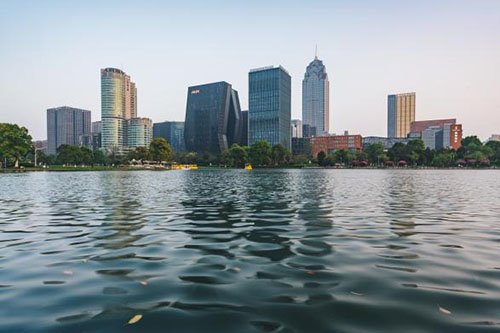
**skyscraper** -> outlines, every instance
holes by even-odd
[[[277,67],[270,66],[251,70],[249,74],[249,145],[261,140],[265,140],[272,145],[280,144],[290,151],[291,147],[291,77],[287,71],[281,66]]]
[[[137,117],[137,91],[134,83],[130,81],[130,77],[120,69],[112,68],[101,69],[101,106],[102,112],[101,116],[102,122],[102,147],[108,151],[113,150],[122,153],[127,145],[127,135],[126,120]]]
[[[249,144],[249,139],[248,135],[249,131],[249,114],[248,110],[244,110],[246,111],[242,111],[242,130],[241,141],[241,145],[246,146],[250,145]]]
[[[47,152],[50,154],[55,154],[58,147],[63,144],[74,145],[82,145],[82,137],[91,133],[91,111],[65,106],[61,107],[47,109],[47,138],[48,143]]]
[[[184,122],[174,121],[164,121],[166,122],[156,123],[153,124],[153,138],[163,138],[169,143],[172,148],[172,150],[178,152],[185,151],[184,134]]]
[[[241,110],[237,91],[232,88],[231,84],[224,82],[217,82],[208,84],[189,87],[188,92],[184,133],[186,150],[192,152],[196,152],[200,154],[210,153],[213,154],[219,154],[224,150],[229,148],[232,144],[241,142],[241,128],[242,124],[241,115]]]
[[[416,93],[406,93],[402,94],[388,95],[388,129],[387,136],[390,138],[402,138],[407,136],[410,132],[410,124],[415,121],[415,107]]]
[[[315,129],[316,135],[321,136],[327,135],[329,131],[329,84],[328,75],[325,67],[322,61],[315,56],[315,59],[307,66],[303,81],[302,82],[302,118],[303,124]]]
[[[153,133],[152,127],[152,123],[151,119],[147,118],[136,118],[138,117],[127,120],[127,148],[132,149],[139,147],[148,147],[152,139]]]

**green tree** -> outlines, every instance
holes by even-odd
[[[24,127],[20,127],[16,124],[0,123],[0,157],[3,163],[3,159],[12,160],[17,165],[18,161],[26,156],[27,153],[31,151],[32,147],[32,137],[28,134],[28,130]]]
[[[106,157],[103,151],[101,150],[95,150],[93,153],[93,163],[99,165],[105,165],[107,161],[106,162]]]
[[[432,165],[436,167],[448,167],[452,166],[454,162],[453,158],[453,154],[452,154],[448,152],[443,152],[435,155],[432,161]]]
[[[286,149],[281,144],[277,144],[272,147],[272,152],[271,152],[273,164],[276,165],[281,165],[285,164],[286,160]]]
[[[321,166],[324,166],[325,165],[324,161],[325,162],[326,155],[324,151],[320,151],[317,155],[318,164]]]
[[[87,165],[92,165],[94,164],[93,153],[89,148],[85,147],[81,146],[83,147],[77,147],[80,149],[81,163]]]
[[[62,145],[61,145],[56,149],[57,153],[57,163],[60,164],[70,164],[74,165],[81,164],[83,159],[82,153],[79,147],[65,144],[64,144]]]
[[[266,140],[260,140],[262,141],[257,141],[250,146],[249,156],[251,163],[257,166],[268,166],[271,162],[272,148]]]
[[[237,167],[243,167],[247,161],[248,159],[248,149],[237,144],[233,144],[229,150],[233,162],[232,166]]]
[[[159,162],[168,160],[172,154],[172,150],[170,146],[167,141],[163,138],[156,138],[151,141],[149,148],[149,152],[151,156],[152,160]]]
[[[381,160],[380,158],[384,152],[384,147],[383,145],[379,143],[374,143],[376,144],[371,144],[365,147],[363,150],[368,156],[368,162],[372,164],[377,164],[382,161]]]
[[[132,160],[132,159],[144,161],[145,160],[150,160],[151,158],[150,150],[147,147],[141,146],[133,150],[129,151],[129,153],[127,155],[128,160]]]
[[[388,152],[391,159],[396,163],[400,160],[403,160],[408,161],[409,159],[409,151],[406,144],[399,142],[397,142],[394,146],[390,148]]]

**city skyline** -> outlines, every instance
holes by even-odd
[[[0,32],[0,48],[8,52],[0,52],[0,109],[1,121],[18,123],[28,128],[35,139],[46,139],[46,128],[42,126],[45,110],[56,105],[68,105],[92,111],[94,121],[100,116],[99,68],[118,67],[131,75],[140,88],[138,113],[155,121],[182,121],[185,113],[185,88],[205,82],[228,81],[239,91],[242,109],[248,109],[248,70],[268,64],[281,65],[290,72],[292,79],[292,118],[301,118],[302,95],[301,82],[304,69],[314,55],[314,46],[318,43],[318,56],[327,65],[332,84],[330,133],[342,133],[344,129],[365,135],[386,135],[387,95],[415,90],[418,96],[416,120],[454,117],[466,126],[464,135],[477,134],[483,141],[500,129],[498,88],[500,84],[500,25],[498,17],[500,3],[493,1],[450,1],[406,3],[396,7],[392,1],[357,6],[338,2],[317,1],[307,6],[294,2],[266,4],[266,11],[261,10],[264,3],[236,4],[217,1],[211,4],[194,1],[189,5],[169,4],[147,1],[141,5],[91,2],[70,5],[50,0],[44,4],[32,3],[28,6],[13,2],[0,4]],[[234,26],[233,32],[223,38],[215,33],[223,24]],[[116,17],[109,17],[106,13],[116,6]],[[261,24],[255,27],[251,18],[257,15]],[[217,23],[220,15],[228,18],[223,23]],[[283,10],[282,17],[275,19],[277,10]]]

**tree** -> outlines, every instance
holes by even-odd
[[[286,149],[281,144],[277,144],[272,147],[272,152],[271,152],[273,164],[276,165],[281,165],[285,163],[286,162],[285,157],[286,159]]]
[[[320,166],[324,166],[326,164],[324,164],[326,156],[325,152],[324,151],[320,151],[317,155],[318,163]]]
[[[257,141],[250,146],[249,157],[252,164],[259,166],[265,166],[269,165],[271,161],[272,149],[268,142],[265,140],[260,140],[262,141]]]
[[[61,145],[56,149],[57,153],[57,163],[60,164],[81,164],[83,159],[83,155],[80,149],[80,148],[81,147],[64,144],[62,145]]]
[[[151,159],[151,155],[149,150],[147,147],[141,146],[139,147],[138,147],[134,150],[129,151],[128,155],[127,153],[127,158],[130,160],[134,159],[143,161],[144,160],[149,160]]]
[[[159,162],[168,160],[172,154],[172,150],[170,146],[167,141],[163,138],[154,138],[151,142],[149,148],[149,152],[151,156],[152,160]]]
[[[409,160],[409,155],[407,147],[407,145],[403,143],[399,142],[398,142],[391,148],[390,148],[388,152],[391,159],[397,163],[400,160],[405,160],[405,161]]]
[[[16,165],[20,159],[24,157],[27,153],[31,151],[32,145],[32,137],[28,134],[28,130],[24,127],[20,127],[16,124],[0,123],[0,158],[9,160],[13,160]]]
[[[101,165],[105,165],[106,163],[106,157],[103,151],[101,150],[95,150],[93,153],[93,163],[96,164]]]
[[[239,167],[243,167],[247,161],[248,159],[248,149],[245,147],[240,146],[237,144],[233,144],[229,150],[233,165],[231,166]]]
[[[378,163],[382,160],[380,158],[384,151],[384,147],[383,145],[379,143],[374,143],[376,144],[371,144],[365,147],[363,150],[368,156],[368,162],[372,164]]]

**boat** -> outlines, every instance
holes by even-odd
[[[251,164],[250,163],[246,163],[245,166],[245,170],[252,170],[253,169]]]

